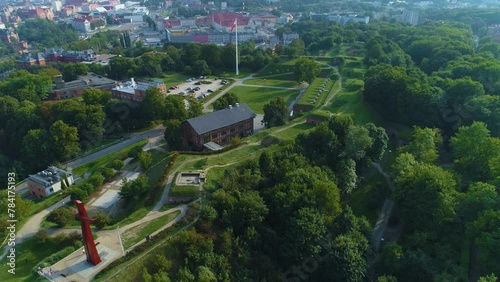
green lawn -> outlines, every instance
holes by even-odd
[[[99,169],[105,167],[109,164],[116,159],[123,159],[127,158],[128,153],[130,150],[138,147],[141,148],[148,143],[148,140],[142,140],[131,144],[124,148],[107,155],[85,165],[78,167],[73,170],[73,173],[80,176],[87,172],[91,172],[91,173],[95,172]]]
[[[39,262],[67,246],[61,246],[49,240],[42,245],[36,243],[34,238],[26,239],[23,243],[15,245],[16,254],[15,273],[14,275],[7,272],[9,268],[7,264],[7,258],[2,259],[0,262],[0,281],[4,282],[11,281],[19,282],[22,281],[36,281],[38,276],[32,274],[32,270]]]
[[[165,153],[156,151],[160,153],[156,155],[156,161],[154,156],[153,160],[153,164],[146,172],[146,176],[148,177],[148,181],[149,185],[153,185],[159,179],[160,179],[165,170],[166,167],[170,161],[171,157],[171,155],[166,155]]]
[[[278,74],[293,72],[296,59],[291,59],[293,60],[288,60],[276,63],[273,62],[269,64],[260,71],[255,77],[259,77]]]
[[[323,85],[326,80],[326,78],[317,77],[309,86],[297,103],[298,104],[315,107],[321,104],[326,98],[335,84],[335,81],[330,79],[325,85],[324,89],[321,93],[320,91]],[[319,91],[319,96],[316,95]]]
[[[170,192],[169,196],[172,197],[197,197],[199,194],[199,186],[197,185],[175,185],[173,182]]]
[[[273,86],[279,87],[294,88],[298,87],[298,83],[294,81],[289,80],[275,79],[271,79],[262,78],[258,79],[249,79],[244,81],[243,84],[252,85]]]
[[[215,76],[217,76],[225,78],[230,78],[228,77],[237,78],[244,78],[249,76],[253,73],[251,70],[245,69],[241,69],[240,67],[239,71],[239,75],[236,75],[235,70],[228,71],[220,73]]]
[[[123,240],[124,248],[127,249],[140,241],[146,237],[146,235],[150,234],[156,231],[177,217],[180,213],[180,211],[176,211],[171,213],[167,214],[155,219],[144,225],[140,225],[131,229],[127,230],[122,236]]]
[[[306,123],[301,123],[289,128],[285,129],[287,130],[280,131],[269,135],[276,137],[280,139],[285,140],[295,139],[295,137],[301,133],[307,132],[309,130],[315,127],[315,125]]]
[[[182,73],[173,72],[171,73],[166,74],[161,78],[156,78],[156,80],[160,80],[164,82],[167,87],[167,89],[172,86],[177,85],[183,82],[186,82],[184,81],[192,76],[187,75]]]
[[[371,166],[363,176],[363,179],[348,198],[347,203],[352,209],[355,214],[359,216],[364,215],[368,220],[374,226],[380,213],[380,210],[383,204],[384,194],[388,194],[390,190],[384,177],[374,168]],[[386,189],[382,191],[377,190],[377,185]]]
[[[234,93],[238,96],[240,103],[246,103],[255,113],[259,114],[263,114],[263,108],[265,104],[269,103],[269,101],[278,97],[283,97],[288,105],[298,94],[299,90],[291,90],[275,89],[259,87],[237,86],[230,91]]]
[[[143,218],[145,216],[151,211],[151,207],[141,207],[131,213],[129,210],[124,210],[119,213],[114,219],[115,223],[112,225],[107,226],[103,229],[110,230],[115,229],[119,226],[124,226],[128,224],[132,223]]]

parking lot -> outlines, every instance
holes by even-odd
[[[185,82],[174,86],[170,85],[167,85],[167,89],[169,94],[173,94],[177,95],[188,96],[188,95],[196,98],[201,99],[204,97],[209,95],[223,86],[225,84],[222,84],[225,80],[213,77],[208,77],[210,78],[204,77],[206,78],[195,78],[197,79],[192,78]],[[201,81],[207,81],[212,82],[209,84],[201,83]],[[174,87],[178,87],[175,90]]]

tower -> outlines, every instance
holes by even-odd
[[[97,251],[95,243],[93,239],[91,230],[90,226],[90,222],[92,222],[96,219],[89,218],[83,203],[79,200],[74,200],[78,210],[78,212],[74,215],[80,220],[81,224],[82,234],[85,253],[86,253],[87,261],[92,264],[95,265],[99,264],[102,261]]]

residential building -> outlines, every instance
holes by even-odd
[[[53,86],[53,90],[49,98],[49,99],[54,100],[60,100],[73,98],[80,97],[85,89],[92,88],[104,90],[111,90],[116,86],[117,82],[94,73],[89,73],[86,75],[78,76],[78,79],[69,82],[65,82],[62,78],[62,75],[57,75],[55,84]]]
[[[295,39],[299,39],[299,34],[295,33],[284,33],[283,35],[283,39],[282,44],[284,45],[288,45]]]
[[[73,19],[70,24],[76,30],[82,32],[89,32],[91,29],[91,25],[89,20],[85,17],[77,17]]]
[[[166,86],[163,82],[159,81],[147,82],[136,82],[133,77],[131,80],[112,88],[112,97],[117,99],[134,101],[135,102],[140,102],[144,99],[146,91],[151,87],[158,87],[161,93],[166,96],[167,92]]]
[[[21,10],[21,17],[23,20],[35,18],[42,19],[46,19],[53,20],[54,18],[54,14],[52,8],[53,7],[41,7],[33,9],[30,8]]]
[[[31,195],[35,196],[39,199],[44,198],[60,191],[66,187],[70,186],[74,183],[74,179],[72,173],[58,168],[53,166],[50,166],[45,170],[37,173],[37,174],[29,176],[27,181],[29,192]]]
[[[419,18],[419,11],[415,10],[404,10],[402,16],[401,20],[404,22],[409,23],[414,26],[418,24]]]
[[[256,115],[246,104],[237,104],[233,106],[229,105],[229,108],[217,111],[201,116],[189,119],[183,122],[182,127],[182,131],[183,147],[187,149],[202,151],[201,150],[213,148],[213,143],[222,146],[229,144],[234,137],[244,138],[253,134],[253,121]]]
[[[43,53],[34,53],[28,52],[22,54],[20,59],[16,60],[18,68],[26,68],[34,65],[38,65],[42,66],[45,65],[45,59],[43,55]]]

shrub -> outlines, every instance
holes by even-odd
[[[50,238],[45,230],[40,230],[36,233],[35,238],[35,242],[38,244],[43,244],[47,242]]]
[[[104,178],[105,181],[109,181],[115,174],[115,172],[113,168],[102,168],[100,171],[100,173]]]
[[[87,180],[89,184],[95,187],[97,187],[102,185],[104,181],[104,177],[99,173],[97,173],[92,176]]]
[[[50,213],[47,217],[47,220],[54,223],[58,225],[58,227],[63,227],[69,224],[73,221],[74,217],[73,213],[70,208],[62,207],[57,209],[56,209]]]
[[[119,170],[124,167],[124,162],[122,160],[116,159],[117,160],[113,160],[110,164],[110,168],[117,170]],[[134,158],[136,156],[135,154]],[[129,154],[130,156],[130,151]]]
[[[87,191],[84,190],[80,188],[76,187],[74,187],[71,192],[70,195],[70,197],[72,201],[77,200],[81,200],[81,201],[85,200],[88,195]]]
[[[108,214],[101,212],[97,213],[92,217],[96,220],[93,222],[96,227],[96,228],[101,229],[108,225],[112,222],[111,218]]]

